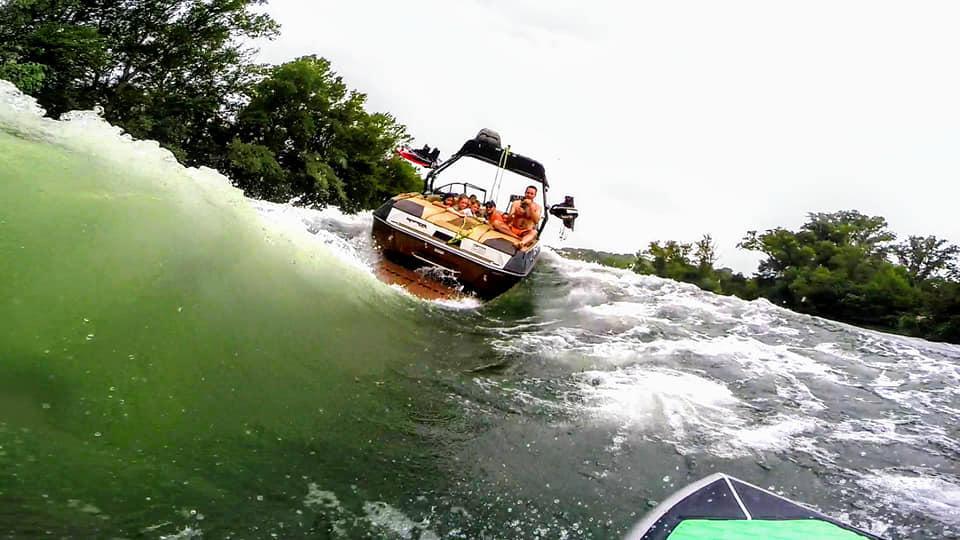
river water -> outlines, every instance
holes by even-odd
[[[884,334],[785,311],[765,301],[747,302],[700,291],[693,286],[561,258],[547,249],[532,277],[495,301],[424,302],[373,278],[369,214],[354,216],[247,200],[214,170],[184,168],[154,143],[132,140],[91,113],[74,113],[62,121],[47,120],[32,101],[0,81],[0,537],[199,538],[616,538],[668,493],[709,473],[725,471],[889,538],[960,538],[960,347]]]

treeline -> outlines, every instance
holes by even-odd
[[[349,88],[324,59],[309,55],[275,67],[253,63],[254,50],[244,45],[254,39],[275,37],[279,27],[270,17],[255,10],[261,0],[0,0],[0,76],[34,97],[53,117],[70,110],[102,107],[104,118],[137,138],[156,140],[185,164],[210,166],[227,174],[251,196],[282,202],[296,197],[302,204],[334,204],[349,212],[374,207],[390,194],[421,189],[421,180],[409,163],[393,156],[393,149],[410,139],[403,125],[389,114],[365,112],[365,95]]]
[[[557,253],[564,257],[589,262],[597,263],[602,265],[625,269],[633,268],[636,261],[636,255],[622,254],[579,248],[568,248],[556,248]]]
[[[709,234],[696,242],[656,241],[632,256],[631,268],[638,273],[655,275],[695,284],[705,290],[749,299],[766,298],[776,304],[797,311],[873,328],[888,330],[929,339],[960,343],[960,248],[934,236],[912,236],[899,242],[883,217],[865,215],[855,210],[830,213],[812,213],[798,230],[778,228],[761,232],[749,231],[737,247],[762,253],[763,258],[756,273],[749,277],[726,268],[716,268],[716,246]],[[566,252],[578,259],[616,262],[612,266],[624,266],[622,258],[580,252]]]

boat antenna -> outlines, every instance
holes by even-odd
[[[510,145],[508,145],[501,151],[501,156],[498,162],[498,166],[492,188],[490,189],[493,196],[493,200],[499,200],[499,192],[502,182],[503,173],[510,150]]]

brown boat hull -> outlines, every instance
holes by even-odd
[[[425,273],[410,269],[383,256],[377,263],[375,271],[377,278],[386,283],[400,286],[408,292],[420,298],[428,300],[455,300],[464,298],[466,295],[461,287],[438,280]]]
[[[407,269],[414,269],[432,266],[448,270],[456,275],[456,280],[466,292],[473,293],[481,299],[491,299],[507,291],[529,274],[533,267],[537,253],[530,253],[530,263],[524,265],[526,273],[518,273],[502,271],[465,258],[454,249],[437,242],[417,237],[412,234],[395,227],[375,215],[373,226],[373,235],[376,246],[389,261]],[[456,288],[442,282],[437,283],[451,291],[456,291]],[[395,279],[388,277],[385,281],[397,283]],[[427,297],[435,293],[427,292]],[[416,290],[410,290],[417,295]]]

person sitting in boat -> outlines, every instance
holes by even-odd
[[[488,213],[487,204],[491,201],[487,201],[480,206],[479,212],[475,212],[475,216],[485,221],[489,218]]]
[[[508,224],[514,236],[518,237],[519,241],[515,244],[519,248],[532,244],[536,240],[537,234],[536,227],[541,218],[541,211],[540,207],[534,200],[537,194],[537,190],[536,186],[530,185],[525,190],[524,198],[513,202],[510,208]]]
[[[497,210],[495,201],[491,200],[484,203],[485,211],[485,217],[491,228],[506,235],[515,236],[509,225],[505,221],[503,213]]]
[[[459,214],[468,217],[473,217],[473,212],[471,211],[469,198],[465,195],[461,195],[457,203],[457,209]]]
[[[446,195],[443,202],[443,206],[448,207],[454,207],[456,204],[457,200],[455,195],[451,193]]]
[[[481,206],[479,201],[475,199],[471,201],[470,208],[471,212],[474,217],[483,217]]]

